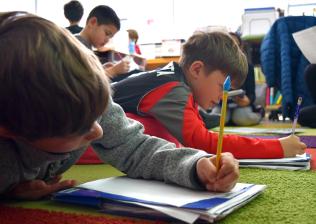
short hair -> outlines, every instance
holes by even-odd
[[[104,111],[109,101],[110,89],[108,81],[104,74],[103,68],[96,56],[90,51],[81,45],[79,41],[64,29],[43,18],[23,12],[0,13],[0,47],[1,51],[0,58],[0,125],[20,137],[32,140],[50,137],[61,137],[84,134],[90,130],[94,122]]]
[[[66,18],[70,21],[76,22],[80,21],[83,15],[84,11],[82,4],[79,1],[73,0],[64,5],[64,14]]]
[[[202,61],[206,68],[206,72],[210,73],[211,71],[219,70],[228,74],[231,76],[233,88],[238,88],[242,85],[246,78],[248,70],[247,58],[239,47],[229,34],[222,32],[215,31],[213,32],[198,32],[194,34],[186,41],[182,47],[181,57],[179,63],[181,67],[185,70],[189,68],[194,61]]]
[[[229,34],[233,37],[237,39],[238,43],[237,43],[239,47],[240,45],[240,48],[243,44],[242,40],[240,36],[241,35],[236,34],[238,33],[233,32],[229,32]]]
[[[87,22],[85,23],[88,23],[89,19],[96,16],[98,24],[101,25],[105,24],[106,25],[113,25],[118,29],[116,30],[120,30],[120,20],[119,18],[113,9],[108,6],[104,5],[99,5],[92,9],[87,18]]]
[[[129,38],[136,41],[134,42],[137,43],[139,37],[137,31],[133,29],[128,29],[127,31],[129,35]]]

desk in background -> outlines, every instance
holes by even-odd
[[[145,69],[147,71],[154,70],[161,67],[165,66],[167,64],[172,61],[178,62],[179,60],[179,56],[175,57],[163,57],[152,59],[147,59]]]

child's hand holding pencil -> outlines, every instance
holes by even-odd
[[[204,158],[200,159],[197,163],[196,169],[198,177],[200,181],[205,187],[209,191],[225,192],[229,191],[234,187],[238,180],[239,176],[239,167],[238,162],[231,153],[226,152],[221,154],[220,168],[217,171],[215,164],[216,160],[216,156],[212,156],[211,158]]]
[[[307,148],[306,144],[300,141],[299,137],[295,136],[295,129],[296,127],[299,114],[300,108],[302,101],[302,97],[299,97],[297,101],[297,105],[295,114],[292,127],[292,135],[285,137],[279,139],[280,142],[283,150],[283,155],[285,158],[288,157],[294,157],[299,154],[303,154],[304,153],[306,148]]]

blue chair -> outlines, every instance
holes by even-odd
[[[308,64],[310,64],[299,49],[294,40],[292,34],[296,32],[316,25],[316,18],[312,16],[289,16],[277,19],[269,31],[265,36],[261,44],[260,53],[262,70],[266,77],[267,83],[269,87],[274,87],[280,90],[283,96],[282,103],[282,113],[284,117],[289,117],[293,120],[297,98],[302,95],[303,101],[302,107],[310,105],[314,102],[313,101],[307,88],[304,77],[304,70]]]

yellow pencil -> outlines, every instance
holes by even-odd
[[[218,139],[216,157],[216,167],[217,171],[219,170],[220,166],[220,159],[222,151],[222,147],[224,130],[225,123],[226,117],[226,112],[227,104],[228,92],[230,88],[231,84],[230,76],[228,76],[225,81],[223,85],[223,90],[222,105],[221,110],[220,127]]]

